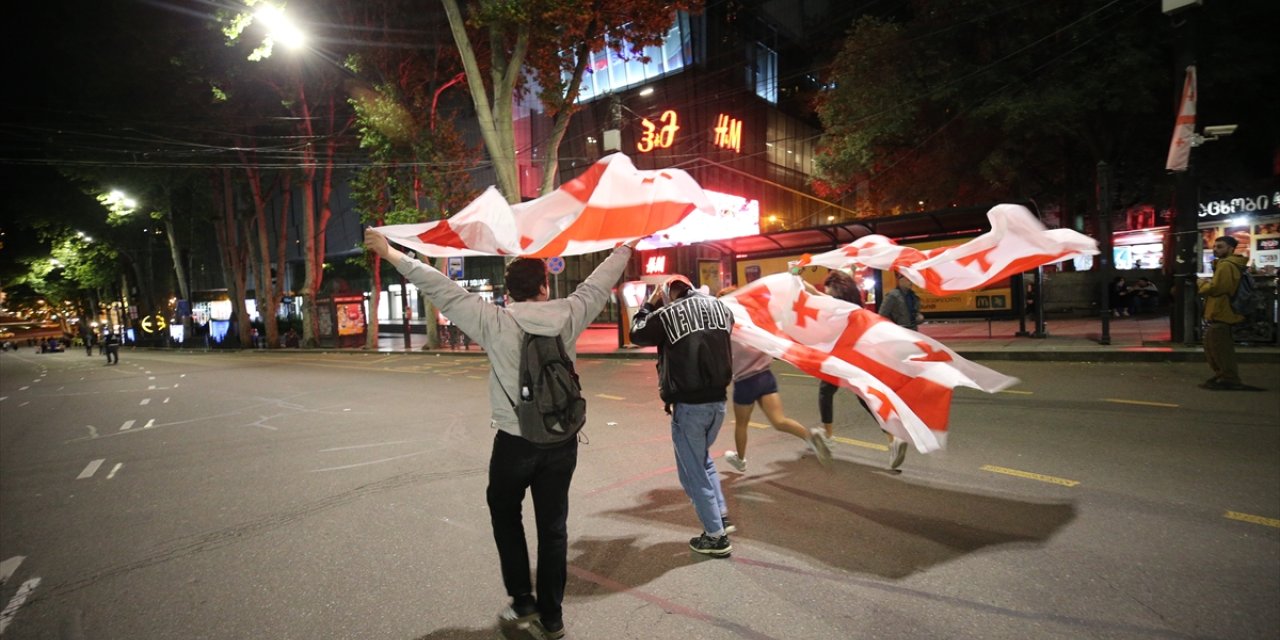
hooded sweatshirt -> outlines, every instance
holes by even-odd
[[[1231,298],[1237,291],[1247,265],[1247,259],[1243,256],[1234,254],[1215,261],[1212,279],[1206,283],[1201,283],[1198,288],[1199,294],[1205,298],[1204,319],[1211,322],[1222,322],[1228,324],[1235,324],[1243,321],[1244,317],[1234,311],[1230,305]]]
[[[613,287],[621,277],[632,251],[626,245],[618,247],[568,298],[545,301],[510,302],[505,308],[497,306],[466,290],[434,268],[408,256],[395,265],[398,271],[417,287],[451,322],[484,348],[490,361],[489,394],[491,409],[491,426],[513,435],[520,436],[519,424],[511,403],[519,392],[520,347],[525,333],[544,336],[562,336],[568,356],[576,361],[576,339],[599,314],[609,299]]]

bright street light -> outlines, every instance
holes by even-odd
[[[302,31],[284,12],[281,8],[265,4],[254,13],[255,19],[261,22],[268,32],[268,37],[273,41],[278,42],[292,50],[296,50],[305,46],[306,36]]]
[[[127,215],[132,213],[138,208],[138,202],[123,192],[117,189],[114,189],[107,193],[98,195],[97,200],[106,207],[112,215],[121,216]]]

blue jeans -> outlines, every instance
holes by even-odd
[[[673,444],[679,479],[686,494],[691,500],[705,532],[711,535],[723,535],[723,526],[721,518],[727,511],[718,474],[709,452],[709,448],[716,438],[725,418],[725,401],[703,404],[674,404],[671,423]]]

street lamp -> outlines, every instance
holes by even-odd
[[[110,215],[117,216],[125,216],[134,212],[138,206],[137,200],[117,189],[113,189],[107,193],[98,195],[96,199],[108,209]],[[84,237],[83,232],[80,236]]]

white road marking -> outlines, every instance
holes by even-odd
[[[150,376],[149,375],[148,380],[154,380],[156,379],[155,376]]]
[[[172,388],[176,388],[180,385],[177,383],[176,383],[172,385]]]
[[[105,478],[109,480],[113,478],[123,465],[123,463],[117,463],[108,474]]]
[[[145,429],[153,427],[155,422],[155,419],[151,419],[141,428]]]
[[[19,388],[19,391],[24,391],[29,389],[31,387],[27,386],[23,386]]]
[[[389,441],[385,442],[349,446],[332,448],[321,450],[318,452],[330,452],[366,448],[411,443],[415,441]]]
[[[90,462],[77,478],[76,480],[90,478],[95,474],[97,470],[105,461],[105,459],[97,459]]]
[[[91,425],[85,425],[90,431],[90,438],[98,438],[98,433],[95,426]]]
[[[135,420],[130,419],[124,422],[120,429],[122,431],[129,430],[135,424]]]
[[[36,383],[41,382],[41,379],[37,378],[39,379],[35,379],[31,382]]]
[[[21,563],[25,560],[25,556],[14,556],[0,563],[0,585],[7,583]]]
[[[140,401],[140,405],[148,405],[150,402],[150,398],[145,398]]]
[[[186,374],[180,374],[180,378],[185,378],[186,376]]]
[[[148,390],[154,390],[156,389],[156,385],[149,385]]]
[[[170,397],[166,397],[163,402],[164,403],[169,403],[170,399]]]
[[[30,401],[25,401],[18,406],[21,407],[28,405],[29,403],[30,405]]]
[[[3,401],[8,399],[8,397],[6,396],[0,396],[0,401]]]
[[[429,449],[422,451],[398,456],[354,464],[327,468],[311,470],[311,472],[321,472],[341,470],[382,463],[415,456],[431,451]]]
[[[148,370],[143,373],[147,374],[151,374],[152,372]]]
[[[17,613],[19,608],[23,605],[30,593],[40,584],[41,578],[37,577],[25,581],[20,587],[15,595],[0,613],[0,633],[1,635]]]

